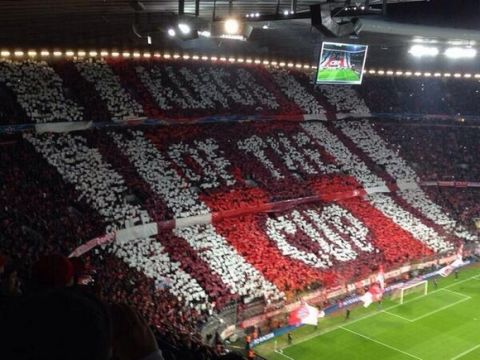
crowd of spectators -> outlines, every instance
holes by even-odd
[[[86,255],[79,261],[56,255],[52,256],[47,254],[68,254],[75,246],[104,231],[106,225],[91,207],[81,199],[77,198],[75,189],[62,179],[54,168],[48,165],[30,145],[16,137],[2,144],[1,160],[3,165],[0,173],[1,185],[1,216],[2,232],[0,236],[2,247],[0,258],[0,294],[2,330],[17,329],[10,321],[23,325],[24,318],[17,312],[10,312],[10,307],[6,308],[8,297],[15,296],[13,307],[36,296],[39,286],[48,283],[55,285],[64,284],[88,285],[85,289],[106,304],[127,303],[135,308],[152,326],[166,359],[213,359],[224,350],[221,346],[216,349],[202,346],[197,333],[197,326],[206,315],[186,306],[184,302],[173,296],[169,288],[170,283],[151,280],[142,272],[120,260],[118,256],[103,251]],[[12,341],[12,346],[19,344],[19,348],[1,346],[0,355],[6,359],[59,359],[63,357],[38,353],[33,358],[23,352],[29,347]],[[60,329],[47,326],[49,322],[44,322],[44,331],[54,339]],[[73,321],[60,331],[78,331],[69,327],[81,326]],[[23,335],[19,339],[28,339],[30,327],[25,324]],[[45,257],[55,259],[54,269],[48,266],[51,261],[45,262]],[[83,337],[69,340],[82,342]],[[52,339],[40,338],[47,343]],[[7,315],[16,317],[6,319]],[[12,338],[19,333],[12,333]]]
[[[293,69],[270,68],[248,65],[237,65],[221,62],[210,64],[172,61],[100,59],[58,60],[50,62],[30,60],[1,60],[0,65],[0,97],[4,103],[0,109],[0,122],[5,123],[42,123],[85,120],[104,121],[120,121],[126,118],[136,118],[144,116],[154,118],[195,118],[216,115],[308,115],[324,119],[327,113],[342,118],[349,115],[357,116],[379,113],[439,114],[452,116],[475,115],[479,113],[477,98],[480,94],[478,83],[467,79],[459,79],[380,77],[366,76],[361,87],[325,85],[315,87],[309,75]]]
[[[349,86],[324,85],[319,87],[322,94],[327,99],[329,103],[333,105],[338,113],[343,114],[347,114],[368,116],[370,114],[370,110],[363,99],[358,94],[353,88]]]
[[[395,149],[396,153],[405,159],[419,177],[420,182],[454,181],[461,182],[479,182],[480,174],[478,167],[478,154],[480,150],[478,142],[479,129],[475,127],[468,127],[460,125],[441,125],[437,126],[416,124],[402,126],[400,132],[395,124],[377,123],[374,129]],[[456,219],[464,226],[475,232],[474,219],[480,217],[480,209],[477,205],[480,195],[480,191],[475,187],[467,189],[458,188],[437,188],[437,186],[424,186],[424,190],[434,202],[439,205],[449,213],[451,217]]]
[[[480,169],[478,165],[478,154],[480,150],[480,145],[478,138],[480,131],[477,127],[468,127],[459,125],[435,126],[418,124],[401,126],[401,132],[395,124],[378,123],[374,128],[391,144],[396,147],[396,151],[411,165],[422,181],[480,181]]]
[[[478,116],[480,109],[479,105],[480,89],[479,83],[470,79],[440,79],[435,77],[427,78],[421,78],[413,76],[409,78],[366,76],[363,80],[362,86],[358,87],[358,91],[372,112],[379,113],[392,113],[406,116],[410,114],[440,114],[454,116],[472,115]]]
[[[450,216],[456,219],[462,225],[473,233],[480,231],[480,226],[477,226],[477,222],[480,217],[480,188],[442,188],[433,186],[435,187],[424,187],[424,190],[435,203],[441,206],[449,212]]]
[[[325,114],[325,110],[318,99],[313,92],[309,91],[310,84],[307,77],[303,74],[285,70],[275,69],[271,69],[270,72],[275,81],[285,95],[297,105],[306,114],[312,114],[321,116]]]
[[[199,324],[234,300],[242,305],[261,300],[265,305],[295,298],[296,294],[314,285],[328,287],[364,278],[381,264],[388,269],[433,253],[452,252],[460,242],[477,240],[472,220],[480,215],[476,190],[441,189],[419,186],[422,181],[455,180],[480,181],[476,163],[479,151],[476,128],[401,126],[380,122],[373,124],[364,120],[329,122],[267,122],[201,125],[46,134],[2,135],[0,142],[0,214],[2,253],[0,257],[1,288],[5,294],[25,297],[53,279],[65,286],[89,284],[89,296],[75,292],[50,292],[31,295],[52,304],[63,296],[97,312],[111,309],[98,319],[114,324],[132,315],[145,339],[151,339],[143,356],[155,352],[158,345],[170,359],[215,358],[224,351],[220,343],[216,349],[202,346],[197,334]],[[332,108],[339,114],[364,115],[376,109],[372,104],[375,92],[363,98],[354,88],[327,86],[315,89],[303,74],[282,70],[269,70],[248,66],[189,64],[160,66],[157,62],[87,60],[57,63],[52,67],[45,62],[0,60],[0,95],[7,100],[0,108],[0,119],[11,123],[13,114],[24,114],[33,122],[77,121],[85,119],[118,121],[124,118],[168,114],[174,117],[238,112],[246,114],[306,113],[324,116]],[[101,246],[78,260],[67,260],[64,256],[86,241],[113,231],[141,228],[131,239]],[[450,105],[439,106],[431,99],[419,105],[388,101],[381,109],[392,111],[406,106],[420,112],[452,111]],[[47,271],[42,255],[63,254],[56,258],[66,270],[57,272]],[[421,95],[411,79],[393,86],[400,95],[415,88],[413,99]],[[265,214],[266,204],[285,200],[285,206]],[[159,229],[151,223],[178,223],[176,229]],[[154,328],[158,338],[154,341],[144,321]],[[315,204],[292,202],[315,197]],[[36,308],[26,301],[26,314]],[[113,305],[126,302],[134,308]]]
[[[143,114],[143,108],[128,92],[125,88],[123,88],[118,77],[104,60],[90,60],[88,61],[76,61],[75,66],[83,77],[94,86],[99,96],[106,105],[112,117],[112,121],[119,121],[125,118],[132,117],[137,117]]]
[[[156,130],[99,132],[88,139],[81,135],[25,136],[35,147],[103,218],[111,227],[121,228],[150,223],[159,218],[156,206],[166,220],[208,215],[223,208],[229,211],[239,202],[240,208],[253,205],[248,191],[236,191],[260,186],[265,191],[261,205],[274,199],[289,186],[289,199],[300,196],[293,189],[304,187],[304,196],[352,191],[365,188],[384,188],[388,193],[390,184],[401,183],[416,184],[418,178],[414,172],[366,122],[343,122],[335,126],[318,123],[281,126],[254,136],[255,130],[242,125],[232,127],[227,148],[223,139],[225,125],[208,125],[189,138],[164,138],[164,133]],[[171,293],[200,312],[211,311],[213,303],[218,307],[228,302],[227,289],[247,303],[259,298],[269,302],[283,298],[282,291],[307,286],[307,281],[298,281],[298,274],[305,272],[305,279],[322,279],[323,269],[335,269],[325,244],[301,250],[304,241],[296,239],[303,234],[316,240],[319,230],[330,247],[338,243],[338,261],[348,263],[364,252],[371,252],[373,244],[383,244],[379,251],[388,255],[385,259],[392,266],[409,257],[420,256],[428,252],[423,246],[437,252],[451,251],[459,238],[470,239],[447,214],[417,187],[402,189],[396,194],[371,193],[363,206],[354,201],[346,201],[341,207],[316,211],[306,209],[304,215],[294,212],[284,219],[288,212],[269,218],[235,219],[235,232],[217,225],[189,223],[173,232],[171,237],[164,234],[132,242],[116,243],[109,250],[134,268],[153,279],[171,279]],[[381,226],[403,238],[403,250],[394,247],[384,233],[370,234],[369,242],[351,248],[349,244],[363,243],[352,223],[371,217],[377,218],[365,228],[375,229]],[[161,199],[152,207],[124,200],[129,196],[129,185],[143,182],[151,192],[145,195]],[[264,261],[268,252],[279,259],[286,258],[300,262],[297,275],[274,276],[286,261]],[[169,253],[169,244],[177,240],[185,250],[199,255],[195,263]],[[241,237],[255,244],[257,253],[255,257],[247,256],[244,242]],[[329,219],[336,216],[347,219],[339,225],[331,224]],[[343,182],[347,175],[356,178],[350,185]],[[327,186],[317,182],[325,176],[330,179]],[[107,137],[108,141],[98,141],[98,137]],[[135,179],[127,178],[135,172]],[[215,286],[205,287],[211,281]],[[209,270],[215,277],[206,275]],[[256,234],[254,239],[247,233]],[[337,227],[333,233],[328,229]]]
[[[40,62],[31,60],[21,61],[0,60],[0,83],[6,86],[15,93],[17,101],[31,121],[37,123],[45,123],[61,121],[76,121],[83,120],[83,109],[75,102],[67,97],[64,89],[62,80],[58,74],[45,62]],[[18,123],[24,123],[27,119],[19,119]]]
[[[353,89],[349,88],[345,97],[335,93],[335,89],[325,88],[326,98],[314,88],[305,74],[291,70],[267,69],[255,66],[239,66],[226,63],[212,64],[164,62],[140,60],[123,60],[83,59],[79,60],[58,60],[50,63],[32,60],[18,61],[3,60],[0,64],[0,85],[7,90],[0,93],[9,103],[17,101],[25,116],[10,106],[2,108],[2,118],[18,118],[16,123],[46,123],[60,121],[118,121],[145,116],[155,118],[195,118],[216,115],[280,115],[285,116],[306,114],[325,118],[325,107],[337,108],[342,113],[354,112],[369,113],[364,108],[356,109],[362,105]]]

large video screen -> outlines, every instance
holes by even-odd
[[[363,75],[363,71],[367,54],[368,45],[347,44],[327,42],[323,42],[316,77],[316,84],[361,84]]]

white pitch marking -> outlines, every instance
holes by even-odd
[[[337,330],[342,325],[336,326],[329,329],[325,331],[320,333],[316,333],[299,340],[294,344],[283,347],[282,350],[300,343],[304,342],[331,332]],[[442,288],[432,291],[425,296],[438,292],[438,291],[446,289],[471,280],[471,279],[480,280],[479,276],[478,274],[462,280],[461,281],[452,283]],[[353,320],[347,324],[352,324],[379,314],[383,312],[375,312]],[[386,309],[383,311],[393,309],[403,304],[397,304],[386,308]],[[419,298],[415,298],[410,300],[403,303],[406,304]]]
[[[452,358],[450,359],[452,360],[456,360],[469,353],[475,350],[480,347],[480,344],[477,345],[459,354]]]
[[[418,360],[422,360],[422,359],[412,354],[408,353],[404,351],[382,342],[352,330],[341,326],[342,329],[346,331],[350,332],[356,335],[376,343],[396,351],[408,356],[414,358]]]
[[[399,318],[409,322],[413,322],[412,320],[397,314],[392,313],[385,310],[383,312],[388,314]]]
[[[442,290],[455,294],[459,295],[465,298],[471,298],[471,297],[465,294],[455,291],[450,290],[445,288],[443,288],[439,290]]]
[[[437,289],[439,290],[446,291],[455,295],[464,297],[464,298],[453,303],[446,305],[445,306],[430,312],[413,319],[410,319],[394,313],[385,310],[383,312],[410,322],[414,322],[418,320],[438,312],[443,310],[447,308],[458,304],[464,301],[471,299],[471,297],[462,293],[450,290],[445,288],[440,288],[442,289]],[[412,302],[418,299],[425,298],[423,297],[428,296],[428,293],[427,295],[421,296],[414,299],[411,299],[410,302]],[[407,303],[406,301],[404,304]]]
[[[432,311],[422,315],[418,317],[411,320],[413,322],[417,321],[424,318],[449,308],[466,301],[470,300],[472,298],[465,298],[444,306]]]
[[[283,350],[275,350],[275,352],[291,360],[295,360],[295,359],[283,353]]]

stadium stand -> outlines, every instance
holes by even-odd
[[[457,83],[415,79],[391,80],[394,85],[380,92],[377,79],[366,79],[364,88],[323,86],[316,90],[302,72],[225,64],[217,66],[188,63],[113,60],[41,62],[0,60],[0,119],[3,124],[42,123],[83,121],[112,122],[145,117],[182,119],[193,114],[195,119],[215,115],[315,115],[318,121],[195,124],[164,127],[115,128],[54,134],[30,132],[0,135],[0,193],[2,253],[18,271],[16,294],[34,289],[40,268],[33,266],[44,256],[55,254],[68,255],[79,246],[92,239],[116,233],[116,240],[99,246],[80,257],[83,267],[74,271],[76,283],[89,282],[103,303],[130,303],[155,330],[165,358],[217,358],[225,351],[219,341],[214,348],[203,346],[198,331],[207,320],[233,304],[240,310],[260,303],[262,309],[295,301],[300,293],[316,288],[330,288],[366,278],[382,264],[386,270],[432,255],[452,253],[461,243],[477,240],[472,220],[479,216],[478,189],[455,190],[421,184],[430,181],[479,181],[477,130],[462,126],[421,126],[376,120],[351,120],[323,121],[330,117],[363,117],[375,112],[457,113],[464,105]],[[440,104],[431,98],[447,92]],[[464,113],[474,113],[477,109],[469,104]],[[473,84],[467,94],[477,96]],[[448,137],[448,144],[434,140]],[[411,101],[399,101],[408,93]],[[65,286],[73,275],[62,280]]]

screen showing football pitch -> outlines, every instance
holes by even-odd
[[[316,84],[361,84],[368,46],[367,45],[349,44],[327,42],[323,42],[316,77]]]

